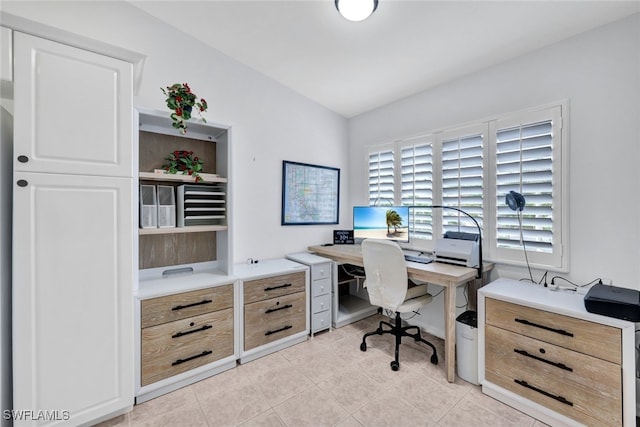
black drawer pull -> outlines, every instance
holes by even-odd
[[[176,338],[180,337],[194,333],[204,331],[212,328],[212,325],[205,325],[200,328],[184,332],[177,332],[176,334],[172,335],[172,338]]]
[[[270,287],[268,287],[263,290],[268,291],[284,288],[290,287],[293,285],[290,283],[286,283],[281,285]]]
[[[290,304],[288,304],[281,307],[276,308],[272,308],[265,311],[265,315],[266,314],[281,310],[291,308],[294,306]]]
[[[209,299],[206,299],[199,302],[194,303],[185,305],[179,305],[172,308],[172,311],[175,311],[200,305],[208,304],[209,303],[213,302],[213,301]]]
[[[271,335],[276,333],[290,329],[294,326],[291,325],[287,325],[279,329],[271,331],[267,331],[265,334],[265,336]]]
[[[561,396],[558,396],[553,394],[531,385],[526,382],[527,381],[514,379],[514,383],[515,382],[520,385],[530,389],[556,400],[569,406],[573,406],[573,403],[569,401],[565,398]]]
[[[573,373],[573,369],[560,362],[553,362],[535,355],[531,354],[524,350],[514,349],[514,352],[533,359],[540,361],[559,368]]]
[[[203,351],[202,353],[183,359],[179,359],[172,363],[172,366],[174,366],[193,360],[197,358],[203,357],[213,353],[212,351],[208,350],[207,351]]]
[[[573,333],[560,329],[556,329],[546,326],[537,324],[529,321],[525,319],[520,319],[516,318],[515,321],[526,325],[536,327],[563,335],[573,337],[574,335]]]

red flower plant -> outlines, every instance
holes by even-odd
[[[184,122],[191,118],[191,113],[194,106],[198,107],[198,112],[201,116],[202,120],[206,123],[206,119],[200,114],[206,111],[208,107],[206,100],[202,97],[198,103],[197,97],[191,90],[187,83],[181,84],[177,83],[161,89],[166,98],[166,104],[169,109],[173,111],[170,116],[173,121],[172,126],[177,129],[183,134],[186,133],[187,127]]]
[[[185,150],[177,150],[169,154],[169,156],[165,158],[166,162],[162,166],[169,174],[176,174],[179,172],[183,174],[194,176],[196,182],[203,181],[199,174],[202,170],[203,166],[203,161],[198,156],[194,156],[194,152]]]

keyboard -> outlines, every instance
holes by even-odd
[[[406,261],[415,262],[423,264],[427,264],[432,262],[433,260],[430,258],[420,256],[404,255],[404,257]]]

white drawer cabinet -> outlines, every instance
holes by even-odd
[[[332,260],[308,253],[296,253],[287,255],[288,259],[310,266],[311,272],[310,284],[311,290],[310,308],[311,324],[311,334],[331,328],[331,288],[332,282],[331,278],[332,264]]]
[[[481,384],[484,392],[551,425],[635,426],[634,344],[634,324],[623,320],[588,313],[584,307],[583,296],[572,292],[552,291],[540,286],[504,279],[500,279],[479,290],[478,308],[479,312],[479,367]]]

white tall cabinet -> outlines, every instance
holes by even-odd
[[[14,425],[91,424],[127,411],[133,406],[134,381],[134,313],[132,297],[137,268],[134,234],[137,202],[133,174],[136,157],[132,110],[132,63],[25,34],[14,32],[14,74],[13,279],[13,409],[27,411],[21,419],[14,419]]]

